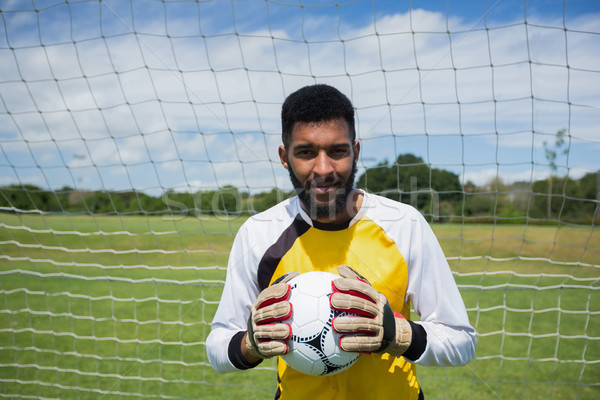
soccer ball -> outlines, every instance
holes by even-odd
[[[298,371],[311,375],[319,376],[332,375],[345,370],[355,363],[360,354],[347,352],[341,349],[338,344],[340,335],[334,331],[331,325],[332,319],[337,316],[350,315],[345,312],[341,312],[331,309],[329,299],[332,292],[332,281],[340,277],[336,274],[322,271],[313,271],[298,275],[288,282],[291,287],[290,301],[293,308],[293,316],[284,322],[289,323],[292,328],[292,337],[289,342],[289,352],[282,357],[289,366]]]

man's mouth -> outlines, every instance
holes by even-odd
[[[311,181],[307,186],[307,191],[311,191],[317,195],[323,195],[327,194],[328,195],[335,191],[341,187],[340,181],[333,181],[317,182]]]
[[[328,193],[338,188],[338,185],[332,183],[330,184],[318,184],[315,189],[317,193]]]

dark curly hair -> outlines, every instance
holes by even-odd
[[[306,86],[289,95],[284,102],[282,106],[281,116],[282,126],[282,140],[285,147],[287,148],[289,144],[293,127],[296,122],[313,123],[327,122],[335,119],[342,118],[347,122],[349,128],[351,141],[354,142],[356,135],[355,130],[354,109],[351,102],[345,95],[335,88],[325,84],[315,84],[317,85]]]

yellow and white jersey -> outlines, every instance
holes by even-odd
[[[424,333],[418,339],[423,345],[413,360],[392,357],[388,354],[363,354],[351,368],[333,376],[315,377],[300,373],[288,367],[282,359],[278,360],[278,399],[329,399],[333,398],[354,399],[417,399],[419,388],[415,373],[415,364],[448,366],[465,364],[474,357],[476,339],[474,330],[469,323],[465,307],[440,246],[428,224],[417,210],[404,204],[363,192],[364,197],[359,213],[344,226],[315,224],[302,209],[298,198],[294,197],[248,219],[238,232],[231,251],[224,290],[207,342],[207,353],[212,366],[219,372],[229,372],[251,367],[240,357],[239,346],[254,300],[263,289],[286,272],[297,271],[301,273],[316,270],[336,273],[338,265],[345,264],[353,268],[370,282],[374,288],[386,296],[393,310],[401,313],[409,320],[411,305],[420,318],[418,330]]]

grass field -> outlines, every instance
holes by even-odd
[[[229,249],[243,218],[230,219],[202,218],[166,219],[162,217],[121,216],[117,217],[0,215],[0,397],[80,399],[138,398],[269,399],[274,393],[275,375],[272,362],[264,362],[262,367],[242,373],[222,375],[215,373],[207,363],[204,344],[220,294]],[[600,399],[600,232],[592,227],[514,225],[478,225],[438,224],[433,227],[448,258],[479,337],[476,360],[461,368],[419,367],[420,382],[428,399]]]

